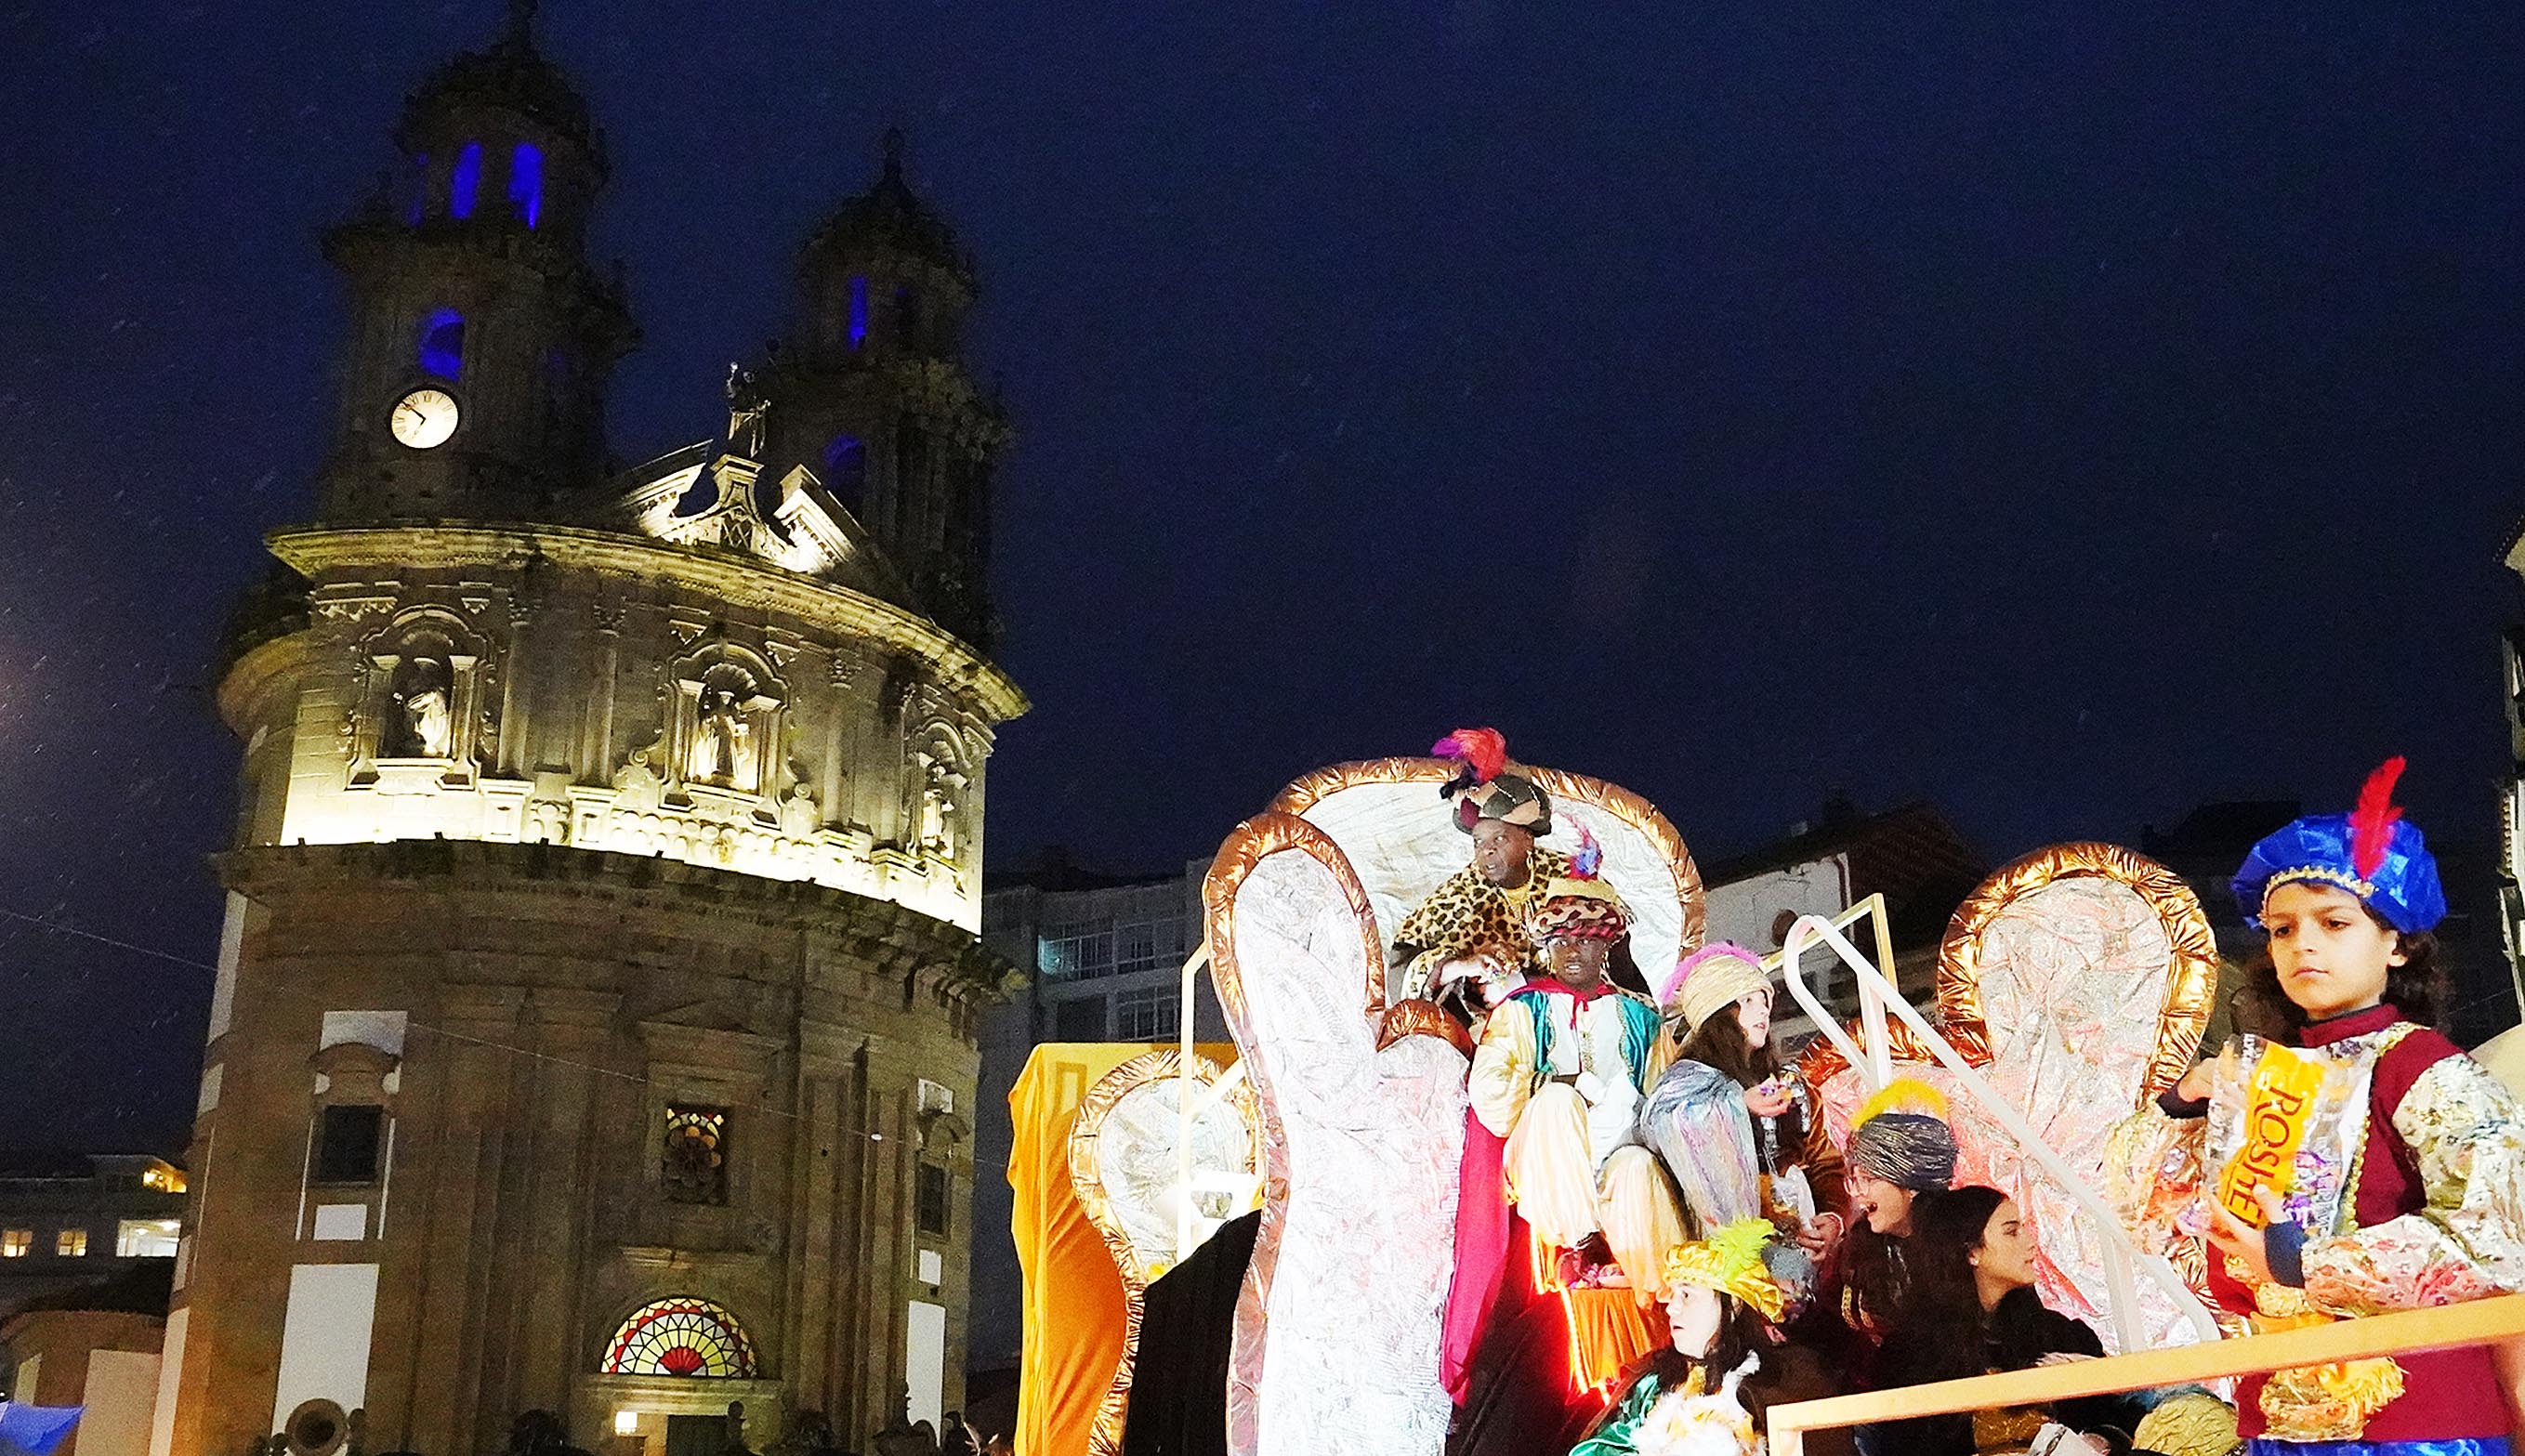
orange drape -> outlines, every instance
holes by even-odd
[[[1175,1043],[1094,1043],[1039,1044],[1009,1095],[1015,1134],[1007,1175],[1014,1190],[1012,1230],[1023,1278],[1022,1342],[1015,1456],[1083,1456],[1100,1403],[1121,1357],[1125,1327],[1124,1297],[1120,1278],[1101,1238],[1073,1193],[1066,1152],[1078,1106],[1097,1082],[1124,1061],[1150,1051],[1174,1049]],[[1232,1043],[1201,1044],[1195,1049],[1224,1068],[1238,1059]]]

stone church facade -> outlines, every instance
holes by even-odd
[[[978,946],[985,770],[995,729],[1027,704],[988,657],[993,622],[984,584],[991,468],[1009,431],[959,357],[972,265],[907,183],[897,137],[871,189],[842,205],[806,245],[792,337],[729,378],[726,434],[625,471],[609,465],[600,423],[608,370],[637,340],[620,285],[583,252],[606,160],[583,101],[537,51],[522,8],[494,45],[454,59],[413,95],[395,139],[403,167],[325,245],[351,285],[340,413],[313,522],[270,537],[279,567],[232,622],[219,704],[245,745],[238,834],[218,862],[229,894],[152,1451],[239,1456],[279,1431],[297,1451],[494,1452],[521,1412],[554,1412],[573,1443],[619,1456],[718,1452],[730,1399],[759,1450],[815,1411],[855,1450],[892,1421],[962,1403],[977,1016],[1005,995],[1010,969]]]

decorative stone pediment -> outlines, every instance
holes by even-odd
[[[761,461],[731,452],[711,459],[712,442],[701,442],[636,468],[613,509],[641,534],[675,545],[706,546],[756,557],[785,569],[846,584],[890,598],[902,597],[902,578],[852,514],[806,465],[795,466],[768,492],[763,489]]]

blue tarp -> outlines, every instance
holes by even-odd
[[[76,1424],[83,1412],[83,1407],[43,1407],[14,1401],[0,1404],[0,1453],[25,1452],[32,1456],[46,1456]]]

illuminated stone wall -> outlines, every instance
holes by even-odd
[[[254,648],[229,674],[222,704],[247,743],[241,844],[326,844],[434,838],[557,844],[672,859],[850,890],[978,932],[985,771],[994,723],[1023,709],[1014,686],[965,646],[921,618],[870,596],[718,551],[586,529],[433,526],[294,531],[275,537],[275,551],[313,582],[307,630]]]

